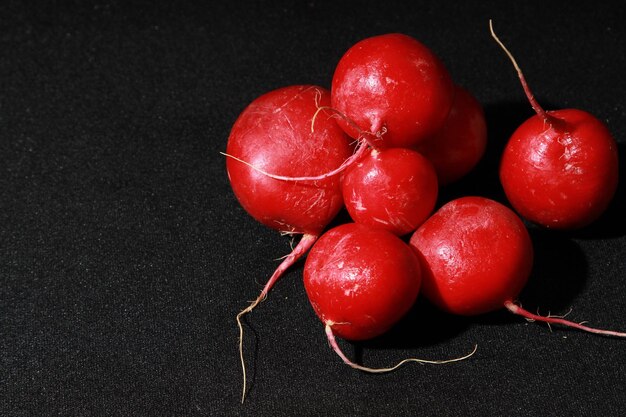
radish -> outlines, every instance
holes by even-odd
[[[413,231],[427,218],[435,207],[438,191],[437,175],[431,163],[417,151],[401,148],[373,150],[346,170],[342,179],[342,189],[345,205],[350,215],[355,222],[384,228],[397,235],[403,235]]]
[[[280,264],[255,300],[236,316],[240,332],[240,352],[244,377],[243,395],[245,396],[245,367],[243,359],[243,330],[240,319],[245,314],[250,312],[264,298],[281,275],[309,249],[323,230],[343,206],[339,177],[335,175],[313,180],[289,181],[279,177],[313,177],[334,170],[350,157],[351,149],[348,138],[331,117],[318,117],[313,130],[311,123],[319,108],[330,104],[330,93],[321,87],[307,85],[298,85],[278,89],[265,94],[255,100],[242,112],[233,125],[228,141],[226,166],[228,175],[234,194],[245,210],[258,221],[285,234],[303,234],[299,244]]]
[[[340,60],[333,75],[331,91],[332,108],[344,116],[337,121],[348,134],[355,138],[362,136],[362,130],[378,137],[378,143],[374,146],[387,147],[409,147],[415,145],[441,128],[453,103],[454,91],[452,80],[443,63],[423,44],[407,35],[392,33],[372,37],[362,40],[351,47]]]
[[[360,340],[371,339],[384,333],[406,314],[413,304],[420,290],[421,272],[419,261],[411,248],[398,237],[386,230],[355,223],[348,223],[333,228],[320,237],[308,254],[304,269],[304,282],[306,293],[315,312],[324,325],[330,345],[346,364],[354,368],[371,372],[383,372],[390,371],[409,361],[438,363],[442,361],[428,361],[408,358],[392,368],[370,368],[355,364],[346,357],[338,346],[335,335],[350,340]]]
[[[500,179],[506,195],[513,207],[524,217],[545,227],[563,229],[575,229],[589,225],[605,211],[614,196],[618,181],[618,156],[616,143],[608,129],[600,120],[585,111],[574,109],[546,111],[537,102],[529,88],[521,70],[512,55],[496,36],[490,20],[491,34],[513,63],[526,95],[536,114],[519,126],[510,139],[503,153],[500,168]]]
[[[443,126],[436,134],[417,145],[416,149],[432,162],[438,177],[439,185],[447,185],[460,179],[472,170],[481,159],[485,151],[487,140],[487,127],[483,109],[480,103],[465,89],[459,86],[455,86],[455,98],[449,114]]]
[[[444,205],[419,227],[410,240],[410,245],[417,251],[422,267],[422,294],[437,307],[452,314],[471,316],[490,312],[504,307],[513,313],[531,320],[563,325],[598,334],[625,337],[626,333],[596,329],[553,316],[545,317],[530,313],[515,303],[517,297],[529,278],[533,261],[533,247],[527,230],[521,220],[512,210],[497,202],[483,197],[462,197]]]

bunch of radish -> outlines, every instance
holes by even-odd
[[[604,124],[588,113],[578,110],[544,111],[534,99],[515,60],[494,33],[490,23],[492,35],[513,62],[531,106],[538,113],[515,131],[501,158],[500,179],[512,209],[487,197],[469,196],[446,202],[437,210],[439,187],[452,183],[470,172],[480,160],[487,145],[487,129],[482,107],[470,92],[454,84],[442,61],[421,42],[403,34],[386,34],[365,39],[352,46],[341,58],[335,70],[330,91],[315,85],[296,85],[272,91],[257,98],[240,114],[231,131],[226,150],[227,171],[235,196],[251,217],[283,234],[302,235],[299,244],[286,256],[255,300],[237,315],[245,397],[246,392],[242,316],[252,311],[289,267],[308,253],[304,267],[304,286],[314,311],[322,322],[330,345],[348,366],[371,372],[388,372],[408,361],[443,363],[464,359],[470,355],[438,362],[409,358],[390,368],[370,368],[351,362],[340,349],[335,337],[359,341],[382,335],[410,310],[419,294],[444,311],[461,315],[483,314],[503,307],[528,319],[561,324],[596,333],[624,337],[625,333],[594,329],[553,316],[545,317],[530,313],[515,302],[531,273],[533,262],[533,245],[522,217],[543,227],[568,229],[582,227],[597,219],[609,204],[617,186],[617,146]],[[354,221],[325,230],[343,207]]]

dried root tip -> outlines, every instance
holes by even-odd
[[[626,337],[626,333],[594,328],[578,323],[566,320],[561,316],[543,316],[536,314],[534,314],[524,309],[520,306],[511,301],[505,302],[505,307],[512,313],[526,318],[527,320],[543,322],[549,325],[554,324],[559,324],[568,327],[570,327],[587,332],[606,336],[621,337]]]
[[[325,325],[325,331],[330,345],[335,352],[346,364],[355,369],[371,373],[384,373],[393,371],[405,364],[410,362],[414,362],[422,364],[443,364],[465,360],[473,355],[477,349],[477,345],[475,345],[472,351],[468,354],[462,357],[445,360],[427,360],[415,358],[411,358],[405,359],[396,364],[395,366],[387,368],[371,368],[362,366],[355,363],[348,359],[338,345],[331,326],[335,323],[327,322]]]
[[[247,389],[247,379],[245,362],[243,352],[243,330],[242,317],[252,311],[258,304],[266,299],[267,295],[271,289],[284,272],[296,262],[310,249],[317,239],[319,235],[311,234],[303,234],[301,239],[297,246],[289,253],[277,268],[266,284],[257,298],[247,307],[237,314],[236,319],[239,331],[239,353],[242,370],[243,382],[241,403],[244,402]]]

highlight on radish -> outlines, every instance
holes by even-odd
[[[240,332],[240,353],[244,375],[244,396],[245,392],[245,366],[243,358],[243,329],[240,318],[251,311],[265,298],[272,287],[287,269],[303,256],[343,206],[339,175],[313,180],[286,180],[281,178],[315,177],[333,170],[342,164],[352,153],[349,139],[329,114],[317,118],[313,129],[311,128],[313,116],[317,114],[319,107],[330,105],[330,93],[322,87],[310,85],[295,85],[274,90],[259,97],[247,106],[234,123],[228,140],[226,152],[226,167],[232,190],[244,209],[254,218],[267,226],[284,234],[293,235],[302,234],[301,240],[289,255],[282,261],[254,301],[236,316]]]
[[[504,308],[515,314],[534,321],[562,325],[593,333],[609,336],[626,337],[626,333],[598,329],[553,316],[546,317],[531,313],[516,304],[518,295],[526,284],[531,273],[533,261],[533,246],[527,230],[520,218],[509,208],[493,200],[482,197],[469,196],[453,200],[444,205],[429,218],[411,237],[410,245],[416,250],[422,266],[422,294],[433,304],[442,310],[452,314],[468,316],[478,315]]]
[[[490,20],[490,29],[493,37],[509,58],[515,68],[527,98],[536,114],[523,123],[512,135],[503,153],[500,168],[500,179],[506,195],[514,209],[527,219],[549,228],[562,229],[577,229],[588,225],[600,217],[609,205],[616,191],[618,182],[618,160],[617,145],[606,125],[590,113],[576,109],[545,111],[538,103],[528,86],[524,76],[514,57],[497,37]]]
[[[437,363],[452,362],[469,357],[473,352],[463,357],[442,361],[431,361],[412,358],[406,359],[391,368],[370,368],[359,365],[348,359],[338,346],[335,336],[354,341],[374,338],[386,332],[408,312],[417,298],[421,282],[421,270],[419,261],[412,249],[397,236],[386,230],[355,223],[347,223],[333,228],[320,237],[308,254],[303,272],[305,290],[314,311],[324,325],[329,344],[345,363],[354,368],[369,372],[388,372],[408,362]]]

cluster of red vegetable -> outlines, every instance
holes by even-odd
[[[478,315],[504,307],[525,317],[618,337],[626,334],[590,328],[561,318],[533,315],[514,303],[530,275],[533,261],[533,245],[521,217],[548,228],[577,229],[597,219],[609,204],[617,186],[618,161],[616,145],[605,125],[589,113],[579,110],[544,111],[532,95],[516,62],[492,31],[492,35],[512,60],[535,114],[514,132],[502,156],[499,176],[512,210],[499,202],[475,195],[452,200],[435,211],[439,186],[458,180],[476,165],[485,151],[487,131],[482,107],[469,92],[454,84],[442,62],[423,43],[403,34],[388,34],[365,39],[352,46],[339,61],[333,76],[331,90],[311,85],[291,86],[272,91],[254,100],[237,118],[227,144],[227,170],[234,193],[247,212],[262,223],[283,233],[303,235],[298,245],[280,265],[255,302],[237,316],[241,332],[241,316],[253,310],[287,268],[308,252],[304,270],[304,283],[311,305],[323,324],[332,347],[350,366],[371,371],[385,371],[395,368],[373,369],[354,364],[339,350],[334,335],[351,340],[371,339],[387,331],[412,307],[419,293],[439,308],[457,315]],[[354,222],[324,230],[344,206]]]

